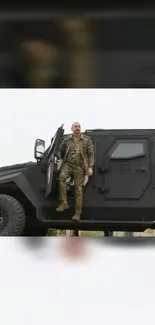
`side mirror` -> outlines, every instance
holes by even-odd
[[[45,141],[40,139],[38,139],[35,141],[34,154],[34,158],[38,160],[39,160],[43,157],[45,150]]]

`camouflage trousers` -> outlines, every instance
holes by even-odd
[[[82,167],[78,166],[72,166],[67,163],[64,163],[64,165],[62,167],[59,178],[59,197],[60,201],[67,201],[66,186],[67,188],[66,180],[70,177],[72,176],[74,178],[75,186],[75,214],[81,214],[82,212],[83,192],[83,185],[85,178],[85,171]]]

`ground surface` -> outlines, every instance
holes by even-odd
[[[113,235],[115,237],[128,237],[132,236],[137,237],[155,237],[155,230],[154,230],[149,229],[144,232],[137,232],[131,233],[119,232],[114,232]],[[104,233],[100,231],[96,232],[98,231],[79,231],[79,235],[82,236],[88,237],[93,236],[104,236]],[[49,236],[68,236],[72,235],[73,234],[69,231],[57,231],[57,233],[51,229],[49,229],[48,237]]]

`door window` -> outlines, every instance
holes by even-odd
[[[110,154],[110,159],[129,159],[145,155],[145,151],[144,144],[143,142],[119,142],[112,151],[111,156]]]

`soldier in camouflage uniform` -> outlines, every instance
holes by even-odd
[[[80,220],[82,211],[83,191],[83,185],[86,175],[90,176],[93,174],[94,156],[94,151],[93,144],[90,137],[81,134],[81,128],[79,123],[74,122],[71,129],[74,134],[70,136],[63,141],[60,147],[60,156],[63,160],[62,168],[60,173],[59,184],[59,194],[60,204],[56,211],[63,211],[69,208],[67,201],[66,186],[66,181],[69,177],[73,176],[75,183],[75,214],[72,219],[76,221]]]

